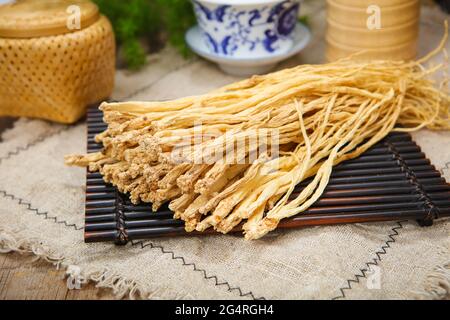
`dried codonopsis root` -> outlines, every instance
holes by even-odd
[[[246,239],[257,239],[276,228],[281,220],[303,212],[319,199],[328,183],[334,166],[346,160],[355,158],[382,139],[391,131],[412,131],[425,127],[438,130],[450,129],[450,102],[446,77],[437,87],[429,76],[445,68],[445,64],[427,68],[424,64],[430,57],[441,52],[447,38],[447,27],[446,34],[438,49],[418,61],[383,61],[357,62],[347,59],[323,65],[303,65],[269,74],[258,76],[232,84],[206,94],[162,102],[138,102],[104,103],[101,108],[109,128],[95,138],[104,147],[102,152],[81,156],[67,156],[66,163],[73,165],[88,166],[91,170],[100,172],[106,181],[116,185],[120,191],[129,193],[133,202],[151,202],[154,210],[167,201],[176,218],[184,220],[187,231],[205,231],[208,227],[227,234],[241,223]],[[301,191],[296,193],[294,187],[303,182],[310,177],[312,182],[303,184]]]

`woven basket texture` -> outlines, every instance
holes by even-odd
[[[99,20],[88,27],[71,33],[53,36],[39,37],[26,39],[0,38],[0,115],[21,116],[41,118],[63,123],[74,123],[84,115],[87,106],[109,97],[114,87],[115,61],[115,42],[111,23],[102,15]]]

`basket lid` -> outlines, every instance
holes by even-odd
[[[0,6],[0,37],[15,38],[27,38],[56,35],[78,31],[91,25],[99,19],[99,11],[97,6],[90,1],[86,0],[14,0]]]

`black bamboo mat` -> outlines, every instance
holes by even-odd
[[[420,225],[427,226],[432,225],[434,219],[450,215],[450,186],[421,151],[420,147],[412,140],[409,134],[393,133],[359,157],[345,162],[335,167],[330,182],[321,198],[310,208],[303,213],[291,218],[283,220],[280,224],[279,228],[295,228],[307,226],[406,219],[417,220]],[[173,213],[165,205],[157,212],[152,212],[149,204],[133,205],[126,195],[120,194],[113,186],[105,184],[100,174],[88,172],[86,185],[85,242],[113,241],[117,244],[124,244],[129,240],[178,235],[195,235],[199,232],[188,233],[184,231],[183,222],[172,218]],[[102,112],[95,106],[88,110],[87,122],[88,126],[88,152],[100,151],[101,146],[94,141],[94,136],[107,128],[102,119]],[[297,186],[297,194],[306,185],[306,181]]]

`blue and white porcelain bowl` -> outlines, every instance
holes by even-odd
[[[226,57],[243,58],[259,58],[286,53],[290,50],[293,45],[294,36],[301,0],[192,0],[199,27],[201,28],[203,38],[210,53]]]
[[[307,27],[298,22],[296,28],[294,35],[293,47],[285,53],[273,54],[268,56],[253,58],[255,57],[246,57],[242,58],[225,56],[211,53],[210,52],[203,38],[201,29],[197,26],[194,26],[187,31],[185,38],[187,43],[191,49],[199,55],[211,61],[216,62],[223,71],[231,75],[242,77],[247,77],[256,74],[263,74],[268,72],[275,67],[277,63],[295,55],[305,48],[308,44],[312,35]]]

